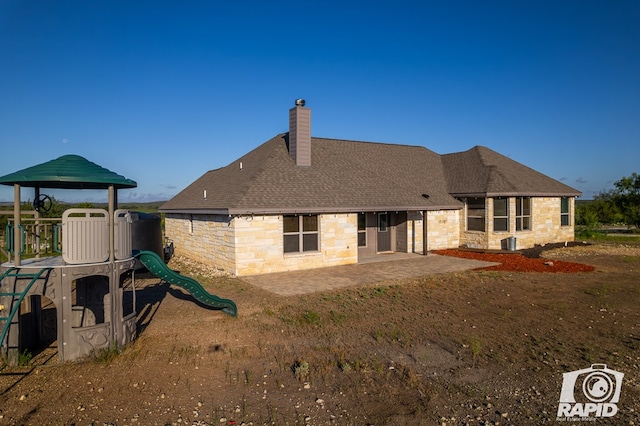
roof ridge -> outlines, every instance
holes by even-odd
[[[423,145],[414,145],[406,144],[391,142],[384,142],[366,141],[349,139],[337,138],[318,137],[312,136],[311,139],[314,140],[323,140],[339,142],[358,143],[365,144],[384,145],[398,147],[406,147],[422,149],[435,153],[436,152],[432,150]]]

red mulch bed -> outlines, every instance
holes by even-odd
[[[476,270],[495,271],[534,272],[568,273],[587,272],[595,271],[595,267],[588,265],[550,259],[534,258],[529,258],[517,253],[491,253],[450,249],[452,250],[434,250],[435,254],[500,263],[498,265],[481,268]]]

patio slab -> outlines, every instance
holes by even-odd
[[[281,296],[292,296],[333,290],[350,286],[373,283],[393,279],[399,279],[417,277],[434,274],[461,271],[495,265],[495,263],[437,255],[430,253],[426,256],[417,254],[394,253],[363,259],[357,264],[314,269],[310,270],[275,273],[244,277],[242,279],[251,284]]]

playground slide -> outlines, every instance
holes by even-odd
[[[151,273],[167,282],[181,287],[185,289],[198,301],[213,308],[220,309],[224,312],[232,316],[237,316],[237,309],[236,305],[232,300],[220,298],[207,292],[200,283],[193,279],[179,274],[172,270],[164,263],[163,259],[154,252],[145,250],[139,252],[135,255],[140,261]]]

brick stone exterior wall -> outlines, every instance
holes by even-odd
[[[426,227],[427,251],[451,248],[458,248],[460,245],[460,217],[459,210],[440,210],[438,211],[429,211],[425,212],[426,218]]]
[[[171,214],[167,213],[165,217],[165,235],[173,242],[175,253],[205,264],[230,272],[235,274],[236,254],[235,231],[230,217],[222,215],[205,215]]]
[[[165,221],[165,233],[174,242],[175,252],[203,263],[226,271],[237,276],[243,276],[357,263],[357,214],[319,214],[319,251],[302,253],[283,253],[283,216],[244,216],[231,218],[227,216],[166,214]]]
[[[239,276],[306,269],[357,263],[357,214],[326,214],[318,215],[319,221],[319,251],[315,252],[293,253],[283,253],[283,223],[282,216],[258,216],[249,221],[242,218],[234,219],[238,244],[236,253],[237,263],[235,274]]]
[[[418,253],[422,254],[424,251],[423,215],[419,212],[413,211],[407,213],[407,229],[406,227],[407,235],[407,253]]]
[[[473,231],[466,231],[466,209],[460,210],[460,225],[461,245],[470,248],[497,249],[507,249],[505,238],[516,237],[516,249],[530,248],[535,245],[559,242],[574,241],[575,198],[569,198],[569,226],[561,226],[561,197],[531,197],[531,230],[516,231],[516,197],[508,197],[509,217],[509,231],[494,231],[493,217],[494,211],[492,198],[487,198],[485,204],[485,220],[487,232]]]
[[[195,215],[167,213],[165,219],[165,234],[173,241],[176,253],[239,276],[243,276],[351,264],[358,262],[357,213],[319,215],[319,250],[315,252],[283,253],[283,217],[278,215],[230,217],[225,215]],[[465,246],[473,248],[496,249],[505,249],[505,238],[516,237],[518,249],[531,247],[535,245],[556,242],[573,241],[575,200],[570,197],[569,226],[561,226],[561,199],[557,197],[531,197],[531,229],[516,232],[516,214],[515,197],[510,197],[508,202],[509,208],[509,232],[493,232],[493,199],[487,198],[485,204],[485,217],[487,232],[466,231],[466,209],[407,213],[406,232],[407,252],[423,253],[425,234],[427,251]]]
[[[537,197],[532,199],[531,231],[518,231],[514,235],[517,239],[517,248],[527,248],[535,245],[558,242],[574,241],[574,224],[575,202],[575,198],[570,198],[569,211],[570,218],[569,222],[570,226],[561,226],[561,199],[558,197]],[[515,229],[515,222],[513,229]]]

